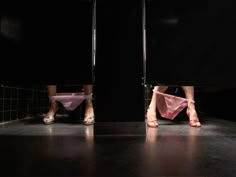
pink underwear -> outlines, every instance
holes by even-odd
[[[56,96],[52,96],[48,98],[52,101],[57,101],[61,103],[62,103],[62,104],[66,110],[71,111],[72,111],[78,107],[85,99],[92,99],[92,95],[85,95],[84,92],[80,92],[82,93],[57,93],[57,95]]]
[[[172,120],[187,106],[189,102],[193,102],[195,101],[184,98],[168,94],[157,91],[158,90],[154,88],[153,91],[154,93],[158,94],[157,109],[162,117],[165,118]]]

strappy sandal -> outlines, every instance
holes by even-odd
[[[44,124],[48,125],[53,123],[55,119],[54,115],[50,114],[47,114],[43,119]]]
[[[151,114],[149,109],[148,109],[146,114],[146,118],[145,121],[147,126],[153,128],[157,128],[158,126],[158,122],[156,116],[156,114]]]
[[[95,122],[95,116],[93,115],[87,115],[84,117],[83,124],[86,125],[93,125]]]
[[[55,119],[56,113],[58,110],[59,109],[56,101],[51,101],[51,107],[49,113],[47,113],[45,117],[43,119],[44,124],[48,125],[54,123]]]
[[[192,127],[197,127],[197,128],[201,127],[201,124],[198,117],[196,111],[192,119],[190,119],[190,111],[189,110],[190,104],[194,104],[196,102],[193,100],[188,100],[188,107],[186,113],[189,118],[189,125]]]

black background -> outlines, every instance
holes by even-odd
[[[231,0],[222,1],[218,0],[189,0],[168,0],[164,1],[156,0],[148,0],[146,3],[146,12],[147,48],[147,66],[148,76],[147,78],[149,82],[160,83],[183,85],[209,86],[232,85],[236,84],[234,60],[235,62],[236,16],[236,2]],[[177,19],[178,23],[167,23],[171,19]]]
[[[82,0],[74,2],[48,2],[44,1],[38,2],[14,2],[8,1],[2,4],[0,8],[1,19],[6,16],[16,18],[22,24],[21,40],[16,42],[0,34],[1,76],[2,83],[20,84],[24,83],[31,84],[81,84],[92,83],[95,76],[95,84],[94,88],[96,121],[122,121],[143,120],[144,108],[143,68],[142,13],[142,0],[118,1],[98,0],[96,11],[97,20],[96,65],[95,75],[92,66],[92,0]],[[204,88],[209,86],[231,88],[235,88],[236,83],[234,62],[235,58],[235,26],[236,20],[235,1],[194,0],[190,1],[186,0],[177,1],[171,0],[162,1],[156,0],[146,0],[147,68],[147,84],[153,84],[162,83],[170,85],[192,85]],[[213,98],[217,97],[217,91],[207,97],[197,93],[198,98],[204,100],[205,110],[209,109],[208,102],[214,111]],[[235,90],[222,89],[219,101],[227,102]],[[170,19],[178,19],[177,23],[171,23]],[[205,91],[201,89],[200,93]]]
[[[2,4],[0,9],[1,17],[13,18],[18,21],[21,26],[20,37],[19,42],[8,38],[1,34],[1,61],[4,61],[4,67],[1,71],[1,78],[3,82],[32,83],[40,83],[44,84],[63,83],[79,84],[84,83],[92,83],[92,21],[93,5],[92,1],[78,0],[80,1],[28,1],[14,2],[8,1]]]

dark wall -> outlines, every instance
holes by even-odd
[[[46,113],[46,112],[48,108],[48,99],[47,95],[46,88],[45,86],[29,85],[9,85],[1,84],[0,87],[0,124],[12,121],[28,118],[35,118],[35,116]]]
[[[231,0],[222,1],[208,0],[181,0],[183,1],[171,0],[164,1],[156,0],[148,0],[146,1],[147,36],[147,48],[148,78],[149,82],[180,85],[186,84],[201,85],[235,85],[236,81],[235,76],[235,67],[234,63],[235,57],[235,44],[236,36],[235,32],[236,28],[236,2]]]
[[[43,1],[37,2],[16,2],[18,3],[6,2],[1,5],[0,13],[1,19],[7,19],[10,25],[13,20],[18,21],[20,28],[18,31],[20,40],[17,41],[1,33],[1,39],[0,43],[1,49],[1,58],[5,63],[5,69],[0,71],[3,73],[11,69],[12,65],[17,66],[14,69],[17,74],[7,75],[1,75],[1,79],[7,82],[10,80],[34,83],[56,83],[60,82],[73,84],[90,83],[92,82],[92,26],[93,2],[91,1],[80,0],[75,2],[70,1],[50,2]]]
[[[234,88],[223,88],[213,91],[213,89],[207,91],[207,90],[197,93],[196,96],[199,103],[198,103],[202,112],[206,115],[210,117],[217,117],[223,119],[234,121],[236,121],[235,118],[234,109],[235,111],[235,104],[233,103],[236,98],[236,89]]]

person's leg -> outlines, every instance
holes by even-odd
[[[43,117],[43,121],[45,124],[49,124],[53,122],[55,118],[54,117],[58,109],[58,107],[57,102],[50,99],[51,96],[55,96],[57,91],[56,85],[49,85],[47,86],[48,90],[48,96],[50,104],[50,106],[48,112],[44,118]]]
[[[189,122],[190,126],[196,127],[200,127],[201,125],[199,121],[199,119],[195,108],[194,95],[194,87],[192,86],[182,86],[182,88],[184,91],[186,97],[189,101],[188,100],[187,114],[189,118]]]
[[[165,92],[167,90],[168,86],[155,86],[154,89],[153,94],[151,100],[151,101],[147,110],[146,116],[146,120],[147,126],[152,127],[154,128],[158,126],[157,118],[156,114],[157,106],[158,96],[155,92],[155,90],[161,92]]]
[[[94,112],[92,98],[90,99],[86,99],[85,102],[85,111],[83,123],[86,125],[90,125],[94,123]],[[84,86],[84,91],[85,95],[92,95],[93,86],[91,85],[84,85],[83,88]]]

